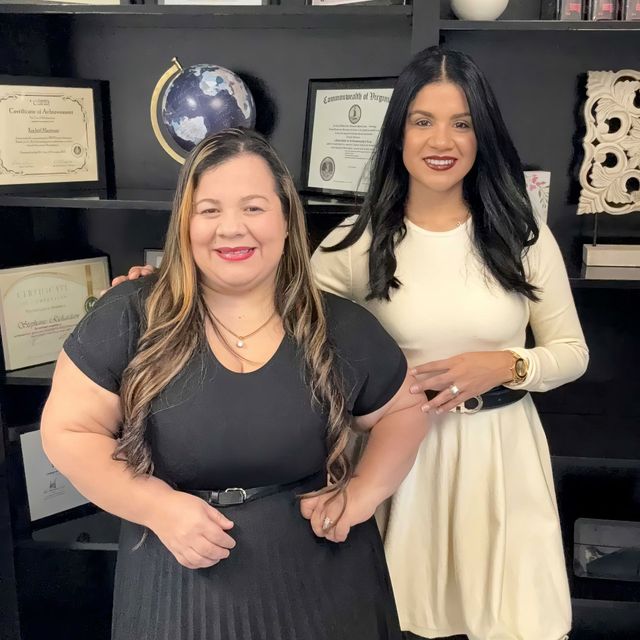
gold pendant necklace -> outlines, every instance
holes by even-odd
[[[236,339],[235,345],[239,348],[244,348],[246,344],[246,339],[254,335],[264,328],[273,318],[276,314],[276,310],[274,310],[267,320],[256,329],[250,333],[242,336],[237,334],[230,329],[226,326],[207,308],[207,310],[211,317],[224,329]]]

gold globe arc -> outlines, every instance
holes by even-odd
[[[172,60],[172,66],[161,76],[156,84],[152,94],[150,106],[150,117],[153,131],[159,143],[166,153],[180,164],[184,164],[185,159],[172,148],[166,141],[161,131],[157,116],[158,112],[158,103],[164,89],[171,80],[178,75],[183,72],[183,68],[175,56]]]

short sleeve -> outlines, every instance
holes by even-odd
[[[407,363],[404,355],[399,347],[371,313],[357,304],[330,294],[325,294],[330,335],[336,348],[346,388],[349,409],[354,416],[367,415],[379,409],[392,399],[401,387],[407,373]]]
[[[144,278],[134,281],[128,281],[109,290],[99,299],[91,310],[79,323],[68,337],[63,346],[65,353],[82,372],[94,382],[105,389],[117,394],[120,388],[122,374],[135,354],[140,331],[141,312],[149,285]]]

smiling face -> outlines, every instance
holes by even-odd
[[[477,142],[467,100],[461,88],[453,83],[444,81],[425,85],[418,93],[408,109],[404,132],[403,155],[403,162],[410,176],[411,189],[420,188],[435,192],[444,193],[454,190],[462,190],[462,181],[472,168],[476,158]]]
[[[275,179],[267,163],[259,155],[244,153],[204,172],[201,176],[193,198],[193,211],[190,222],[190,242],[194,260],[205,285],[220,293],[233,294],[252,291],[260,287],[273,287],[278,266],[283,253],[287,231],[287,224],[276,188]]]

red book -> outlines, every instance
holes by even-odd
[[[622,19],[631,21],[636,20],[640,20],[640,0],[622,0]]]
[[[585,13],[585,4],[584,0],[558,0],[557,17],[560,20],[583,20]]]

